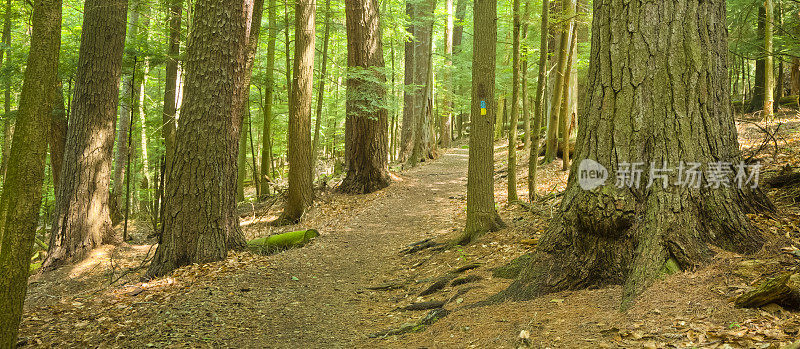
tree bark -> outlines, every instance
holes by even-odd
[[[373,192],[387,187],[390,183],[388,168],[388,111],[382,103],[386,98],[386,75],[384,69],[384,63],[379,13],[377,0],[360,1],[356,0],[347,0],[345,4],[347,29],[348,51],[348,66],[346,120],[347,136],[346,140],[348,156],[347,174],[339,189],[342,193],[363,194]]]
[[[465,229],[458,243],[463,245],[473,241],[486,232],[497,230],[505,226],[495,208],[494,191],[494,159],[493,132],[497,108],[495,97],[495,87],[496,54],[497,34],[497,2],[488,0],[474,0],[474,26],[472,86],[471,118],[472,126],[469,143],[469,154],[467,196],[467,216]]]
[[[109,191],[111,168],[111,158],[114,141],[114,129],[119,91],[122,57],[125,40],[127,0],[106,1],[100,0],[86,0],[84,7],[84,17],[74,95],[67,133],[62,174],[57,192],[48,255],[42,266],[53,268],[82,258],[100,244],[117,244],[122,242],[121,236],[113,231],[109,211]]]
[[[54,192],[57,192],[62,169],[67,132],[67,122],[66,112],[64,104],[64,95],[60,80],[58,80],[56,90],[56,97],[51,116],[51,120],[49,136],[50,160],[51,164],[54,188]]]
[[[147,275],[151,277],[164,275],[179,267],[194,263],[205,263],[221,260],[227,257],[228,250],[245,248],[246,244],[236,215],[235,186],[239,133],[244,90],[242,84],[246,74],[248,39],[247,31],[252,12],[252,2],[248,0],[201,0],[195,4],[192,32],[187,53],[184,101],[181,108],[180,127],[176,131],[175,157],[166,182],[166,202],[164,216],[164,231]]]
[[[518,201],[516,167],[517,163],[516,146],[518,138],[519,105],[520,93],[521,44],[521,29],[520,0],[513,0],[513,8],[512,59],[512,96],[510,105],[511,111],[508,148],[508,174],[507,179],[508,201],[510,203]]]
[[[444,37],[444,41],[445,62],[444,73],[442,78],[446,87],[443,94],[442,107],[442,111],[440,117],[440,139],[439,143],[441,147],[445,149],[450,148],[452,137],[451,131],[453,115],[453,105],[454,85],[452,80],[453,60],[453,39],[454,23],[453,0],[445,0],[447,16]]]
[[[555,81],[553,89],[552,99],[548,127],[545,158],[546,163],[552,162],[556,156],[559,135],[558,128],[561,122],[560,112],[561,100],[567,98],[564,94],[564,85],[568,83],[568,73],[566,70],[567,61],[569,53],[568,48],[570,44],[570,30],[569,21],[566,21],[564,26],[561,30]],[[565,16],[570,17],[568,1],[562,1],[563,8],[562,12]]]
[[[772,0],[765,0],[765,14],[764,37],[764,87],[764,95],[763,116],[765,120],[771,120],[774,116],[774,92],[775,88],[774,73],[773,48],[773,34],[774,8]]]
[[[36,233],[42,196],[49,129],[56,94],[61,30],[61,0],[37,0],[33,5],[31,42],[21,95],[17,123],[17,133],[13,140],[11,154],[8,160],[8,173],[0,200],[0,301],[0,348],[17,348],[18,328],[22,315],[28,280],[31,253]]]
[[[327,74],[328,52],[330,36],[330,0],[326,0],[325,29],[323,41],[323,47],[321,67],[321,71],[319,79],[318,93],[316,109],[316,115],[314,133],[312,152],[312,170],[316,173],[316,166],[319,155],[319,148],[321,129],[322,114],[324,99],[325,85]]]
[[[407,162],[409,166],[413,167],[426,159],[435,157],[435,152],[430,134],[426,128],[432,117],[432,81],[430,72],[432,53],[432,36],[434,20],[433,14],[436,7],[436,0],[426,0],[416,5],[416,16],[411,19],[421,22],[415,28],[414,65],[414,83],[415,87],[414,102],[414,138],[412,150]]]
[[[11,140],[13,133],[13,119],[11,109],[11,75],[6,73],[3,80],[4,94],[4,110],[3,127],[2,159],[0,159],[0,175],[5,182],[6,171],[9,155],[10,157]],[[7,48],[11,48],[12,0],[7,0],[5,6],[5,15],[2,36],[3,47],[0,51],[0,66],[3,66],[4,54]],[[10,59],[5,59],[5,68],[11,68]]]
[[[275,82],[274,80],[275,50],[277,35],[277,17],[276,0],[269,0],[268,6],[269,28],[265,85],[265,93],[262,143],[260,176],[261,194],[265,196],[269,196],[270,192],[272,157],[272,135],[271,126],[273,118],[273,98]]]
[[[174,156],[177,108],[178,68],[178,63],[180,52],[180,36],[183,5],[183,0],[170,0],[168,11],[169,20],[168,25],[169,34],[168,49],[165,72],[165,82],[162,117],[162,136],[164,141],[165,153],[165,160],[164,173],[162,173],[162,178],[168,173]]]
[[[749,108],[747,108],[747,112],[754,112],[763,108],[765,100],[764,96],[765,67],[765,58],[761,56],[756,62],[754,81],[754,85],[751,90],[751,102]],[[757,30],[759,41],[765,41],[766,23],[766,8],[762,5],[759,6]]]
[[[311,103],[313,96],[313,73],[315,30],[315,12],[316,0],[298,0],[296,4],[295,17],[295,42],[294,76],[291,96],[287,143],[288,147],[289,171],[289,185],[287,201],[282,214],[278,221],[282,223],[294,223],[299,221],[305,212],[312,204],[313,189],[311,155],[311,139],[310,135]]]
[[[564,77],[564,82],[561,103],[561,108],[559,114],[559,126],[561,142],[560,145],[562,152],[562,170],[566,172],[569,168],[570,158],[569,144],[570,146],[570,121],[574,115],[571,101],[569,97],[573,88],[573,81],[571,81],[573,61],[576,53],[577,37],[577,27],[574,19],[576,0],[571,0],[567,11],[567,15],[573,18],[569,20],[569,28],[570,43],[567,62],[565,68],[565,73],[569,75]]]
[[[523,129],[523,148],[528,149],[531,139],[530,129],[531,127],[531,119],[528,96],[528,76],[527,72],[528,68],[528,36],[530,16],[530,0],[525,0],[525,7],[522,22],[522,29],[521,39],[522,43],[521,52],[521,99],[522,107]]]
[[[401,129],[401,136],[398,159],[401,163],[407,161],[412,153],[415,141],[415,129],[417,113],[415,108],[416,96],[419,88],[415,85],[416,68],[415,61],[416,49],[416,43],[419,39],[419,25],[413,22],[417,17],[417,6],[416,1],[412,1],[406,0],[406,15],[410,20],[406,27],[406,31],[409,38],[405,40],[404,49],[404,94],[403,115]]]
[[[667,263],[676,264],[683,270],[691,270],[709,262],[713,254],[709,244],[740,253],[757,252],[764,239],[750,223],[746,213],[775,209],[762,192],[747,185],[739,189],[731,177],[728,186],[715,187],[708,177],[697,185],[675,185],[674,180],[687,181],[685,174],[672,173],[660,178],[645,170],[638,185],[628,179],[619,186],[609,182],[585,191],[579,184],[578,164],[587,159],[595,160],[612,174],[624,169],[625,163],[642,162],[661,168],[679,168],[680,162],[700,162],[706,174],[715,162],[726,162],[718,165],[729,169],[742,161],[730,101],[730,82],[727,70],[726,4],[723,0],[704,1],[672,0],[657,2],[637,0],[624,4],[609,0],[595,2],[586,115],[578,131],[576,160],[558,212],[541,239],[532,261],[519,277],[499,298],[525,299],[552,292],[613,284],[624,284],[623,309],[659,276]],[[621,22],[617,14],[623,7],[639,9]],[[648,180],[654,180],[653,185],[647,188]]]
[[[528,186],[529,192],[529,202],[533,202],[537,198],[536,185],[536,177],[539,153],[539,146],[542,126],[542,122],[544,118],[544,110],[543,106],[544,102],[547,76],[547,59],[549,36],[549,9],[550,5],[549,0],[543,0],[541,25],[540,34],[540,52],[538,76],[537,87],[534,104],[534,108],[532,138],[530,143],[529,160]]]

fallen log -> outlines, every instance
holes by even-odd
[[[784,307],[796,309],[800,308],[800,274],[790,273],[785,273],[779,276],[766,280],[754,289],[744,293],[735,299],[734,303],[736,307],[753,308],[760,307],[771,303],[775,303]]]
[[[255,253],[269,254],[297,247],[301,247],[320,235],[318,231],[313,229],[290,232],[287,233],[274,235],[249,241],[248,244],[248,248]]]

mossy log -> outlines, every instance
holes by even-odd
[[[252,252],[269,254],[297,247],[301,247],[320,235],[318,231],[313,229],[290,232],[282,234],[274,235],[249,241],[248,243],[248,247]]]
[[[781,275],[767,280],[754,289],[743,294],[735,299],[734,304],[738,307],[752,308],[759,307],[772,303],[778,304],[787,308],[791,308],[796,309],[800,308],[800,274],[786,273]]]

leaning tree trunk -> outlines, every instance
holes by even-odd
[[[123,49],[125,40],[127,0],[106,1],[102,0],[87,0],[84,6],[84,16],[75,89],[67,132],[62,173],[57,193],[48,254],[42,267],[55,267],[81,258],[97,246],[107,243],[116,244],[122,242],[121,236],[113,231],[109,211],[109,191],[111,168],[111,158],[114,141],[114,127],[116,116]]]
[[[486,232],[498,230],[504,225],[495,207],[494,192],[494,158],[493,133],[497,107],[495,96],[496,47],[497,41],[497,2],[488,0],[475,0],[474,11],[474,19],[475,37],[473,43],[473,61],[471,114],[472,128],[470,133],[467,196],[467,216],[465,229],[459,241],[460,244],[467,244]]]
[[[205,263],[225,259],[229,250],[242,248],[246,245],[236,214],[235,180],[239,133],[237,127],[244,99],[239,95],[245,92],[240,85],[244,76],[248,38],[246,30],[250,15],[248,0],[202,0],[195,4],[192,33],[187,53],[184,101],[181,108],[180,126],[176,133],[175,153],[167,177],[165,194],[164,231],[147,275],[152,277],[164,275],[176,268],[193,263]]]
[[[312,146],[310,133],[311,107],[311,102],[313,98],[313,75],[315,24],[315,12],[316,0],[298,0],[296,4],[295,18],[295,41],[294,77],[291,92],[288,132],[289,185],[287,200],[284,211],[278,221],[282,223],[293,223],[299,221],[304,213],[312,204],[313,189],[311,156]]]
[[[369,193],[386,187],[390,182],[388,167],[388,110],[382,105],[374,102],[386,99],[384,62],[381,36],[380,19],[377,0],[362,1],[348,0],[345,4],[346,13],[348,52],[348,67],[346,115],[346,149],[349,153],[346,176],[339,188],[342,192],[357,194]]]
[[[38,0],[33,4],[31,47],[25,72],[17,123],[17,133],[13,140],[11,155],[8,162],[8,174],[0,201],[0,272],[0,318],[0,348],[17,348],[17,337],[28,282],[30,259],[38,222],[47,153],[47,142],[57,85],[61,29],[61,0]]]
[[[576,158],[559,210],[541,239],[533,260],[520,276],[500,297],[524,299],[556,291],[614,284],[624,284],[623,309],[661,274],[665,265],[675,263],[683,270],[691,270],[708,262],[713,255],[710,245],[741,253],[756,252],[764,240],[747,219],[746,213],[773,209],[768,199],[749,183],[740,189],[730,173],[726,187],[713,176],[706,175],[706,181],[696,181],[697,176],[690,176],[694,161],[703,164],[702,170],[720,175],[733,171],[742,160],[737,141],[737,134],[731,110],[727,66],[726,4],[724,0],[671,0],[656,2],[634,0],[627,4],[609,0],[595,1],[592,44],[586,107],[587,114],[578,132]],[[644,161],[639,182],[629,177],[618,177],[616,185],[580,175],[602,165],[610,173],[633,173],[629,164]],[[622,6],[639,9],[624,24],[616,15]],[[649,163],[656,169],[682,168],[671,173],[649,170]]]

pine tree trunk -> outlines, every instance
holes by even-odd
[[[561,29],[555,80],[550,108],[551,108],[549,117],[545,157],[545,161],[549,163],[555,159],[557,150],[559,134],[558,130],[561,123],[561,119],[560,110],[562,98],[566,98],[564,91],[564,85],[568,83],[568,73],[566,69],[567,61],[569,53],[568,48],[570,44],[570,32],[569,21],[567,21],[564,27]],[[562,13],[569,18],[569,6],[566,1],[562,1],[563,8]]]
[[[791,94],[796,95],[800,94],[800,58],[796,57],[793,57],[792,60],[790,77],[791,83]]]
[[[56,97],[61,28],[61,0],[37,0],[33,5],[31,42],[17,117],[17,133],[13,140],[6,179],[0,201],[0,276],[0,316],[0,348],[17,348],[18,327],[21,319],[28,282],[30,258],[38,224],[45,170],[45,162],[47,155],[48,132],[51,122],[50,117]]]
[[[328,52],[330,36],[330,0],[326,0],[325,29],[323,41],[323,46],[321,67],[321,71],[319,79],[318,93],[316,109],[316,116],[312,152],[312,171],[316,172],[317,159],[319,158],[319,149],[322,115],[324,99],[325,85],[327,74]]]
[[[165,83],[163,103],[162,122],[162,136],[164,140],[165,154],[165,171],[162,176],[169,171],[174,155],[177,107],[178,71],[178,61],[180,53],[180,36],[183,5],[183,0],[170,0],[168,12],[169,18],[168,26],[169,34],[168,57],[166,61],[165,76]]]
[[[472,127],[469,144],[469,154],[467,196],[467,214],[465,230],[458,242],[463,245],[473,241],[486,232],[497,230],[504,226],[495,208],[494,191],[494,161],[493,132],[497,106],[494,96],[495,92],[496,51],[497,37],[497,2],[488,0],[474,0],[474,25],[472,87],[471,113]]]
[[[407,162],[409,166],[414,167],[420,162],[435,156],[430,135],[427,128],[432,116],[431,100],[432,82],[430,71],[432,50],[432,35],[434,19],[433,14],[436,7],[436,0],[425,0],[415,6],[417,16],[412,18],[421,23],[415,28],[414,63],[414,84],[417,88],[414,95],[414,138],[412,150]]]
[[[444,36],[445,66],[444,73],[442,78],[446,86],[442,102],[442,110],[440,118],[440,146],[445,149],[450,148],[452,137],[451,131],[453,115],[453,100],[451,96],[454,94],[454,87],[452,79],[453,61],[453,37],[454,23],[453,0],[446,0],[446,6],[447,16]]]
[[[533,202],[537,198],[536,185],[536,177],[539,153],[539,147],[542,125],[544,118],[544,110],[543,106],[545,98],[545,94],[547,74],[547,58],[549,37],[549,9],[550,5],[549,0],[543,0],[541,25],[540,34],[540,52],[538,76],[537,87],[534,104],[534,108],[532,138],[530,143],[528,177],[529,202]]]
[[[305,212],[312,204],[313,188],[312,176],[310,123],[311,117],[311,102],[313,98],[313,78],[315,31],[315,12],[316,0],[298,0],[296,4],[295,17],[295,41],[294,78],[291,94],[287,144],[289,165],[289,184],[287,201],[282,214],[278,221],[282,223],[294,223],[299,221]]]
[[[763,109],[765,101],[764,84],[766,75],[765,74],[765,58],[758,58],[756,62],[754,81],[754,85],[751,90],[751,102],[746,112],[752,112]],[[764,42],[766,37],[765,33],[766,31],[766,10],[763,5],[759,6],[757,31],[759,40],[760,41]]]
[[[114,151],[112,185],[111,197],[109,201],[112,221],[115,224],[123,219],[123,211],[127,198],[123,194],[125,190],[125,175],[127,171],[130,150],[128,142],[131,129],[132,112],[138,102],[137,93],[138,89],[134,85],[135,80],[141,78],[132,71],[129,75],[125,75],[122,79],[122,96],[119,102],[118,131],[116,138],[116,146]],[[127,36],[125,40],[130,46],[134,46],[138,33],[139,16],[141,8],[140,0],[131,0],[130,15],[128,21]],[[141,61],[139,57],[134,57],[134,69],[139,67]]]
[[[273,97],[275,85],[274,77],[275,53],[275,49],[277,37],[277,17],[276,0],[269,0],[268,7],[269,35],[267,51],[267,60],[265,85],[265,94],[263,124],[260,177],[261,194],[265,196],[270,196],[270,191],[272,159],[272,135],[271,126],[273,118]]]
[[[522,22],[522,29],[521,39],[522,43],[521,64],[521,99],[522,107],[523,129],[523,148],[528,150],[531,139],[530,129],[531,127],[531,119],[528,96],[528,76],[527,72],[528,68],[528,37],[530,14],[530,0],[525,0],[525,7]]]
[[[520,106],[520,92],[521,44],[521,33],[520,0],[513,0],[513,6],[512,61],[512,96],[510,104],[511,111],[508,148],[508,174],[507,178],[508,200],[509,203],[518,201],[516,168],[517,162],[516,148],[518,136],[518,126]]]
[[[246,28],[247,44],[245,48],[245,62],[243,78],[236,90],[240,91],[239,100],[235,103],[240,107],[236,111],[234,127],[234,132],[238,134],[238,145],[236,146],[237,164],[237,179],[235,183],[237,190],[237,201],[244,201],[244,183],[246,175],[246,159],[247,133],[243,131],[245,122],[249,120],[250,115],[249,98],[249,93],[253,67],[257,50],[259,40],[264,0],[255,0],[245,4],[249,16],[246,23]],[[254,178],[255,186],[258,187],[258,178]]]
[[[388,186],[390,182],[388,167],[388,137],[387,133],[388,111],[385,107],[375,102],[384,100],[386,95],[384,63],[379,13],[377,0],[360,1],[350,0],[345,2],[348,48],[348,68],[351,72],[347,78],[346,133],[346,149],[348,153],[347,174],[339,189],[342,193],[363,194],[376,191]]]
[[[114,140],[114,125],[116,116],[123,49],[125,40],[127,0],[106,1],[100,0],[87,0],[84,6],[84,16],[74,96],[69,121],[62,173],[56,198],[48,255],[42,267],[56,267],[82,258],[100,244],[116,244],[122,242],[121,236],[115,233],[112,227],[109,211],[109,188],[111,176],[111,159]]]
[[[570,31],[569,29],[570,43],[568,51],[568,56],[567,63],[565,67],[565,73],[570,74],[564,77],[564,83],[561,102],[561,108],[559,114],[559,126],[561,142],[560,147],[562,150],[562,170],[566,172],[569,168],[570,158],[569,145],[570,131],[569,124],[574,114],[572,108],[569,96],[572,90],[573,82],[571,79],[574,56],[576,52],[577,38],[577,29],[574,17],[575,1],[571,0],[568,6],[567,15],[574,18],[569,21]]]
[[[247,0],[199,0],[195,6],[190,42],[187,53],[184,101],[181,108],[180,126],[176,131],[175,157],[166,182],[166,201],[164,215],[164,231],[147,275],[152,277],[164,275],[184,265],[217,261],[226,258],[228,250],[244,248],[245,243],[236,212],[235,184],[239,133],[238,125],[244,101],[242,83],[245,78],[248,42],[247,28],[250,20],[252,3]]]
[[[775,87],[774,74],[773,47],[773,29],[774,13],[773,0],[765,0],[765,12],[764,41],[764,91],[763,119],[770,120],[774,117],[774,91]]]
[[[54,188],[54,192],[57,192],[63,163],[64,151],[67,133],[67,121],[66,112],[64,104],[64,96],[61,81],[57,81],[56,97],[51,116],[51,120],[49,138],[50,160],[51,164]]]
[[[683,270],[692,270],[710,261],[714,253],[709,244],[740,253],[756,252],[764,239],[750,223],[746,214],[774,208],[759,189],[752,189],[748,184],[739,189],[732,175],[728,177],[730,186],[709,187],[708,178],[699,185],[676,185],[675,180],[687,180],[676,173],[667,174],[669,184],[644,169],[639,186],[631,181],[605,183],[585,191],[579,184],[578,168],[582,161],[590,159],[605,167],[611,175],[625,169],[625,163],[642,162],[660,168],[678,169],[681,162],[700,162],[704,173],[716,162],[727,162],[718,166],[730,169],[742,162],[734,120],[730,108],[730,82],[727,69],[726,5],[724,0],[703,1],[673,0],[657,2],[635,0],[625,4],[605,0],[595,3],[586,115],[578,131],[576,160],[558,212],[541,239],[532,261],[517,280],[500,297],[525,299],[552,292],[613,284],[624,284],[623,309],[659,276],[666,263],[675,263]],[[623,6],[640,9],[624,23],[615,15]],[[671,98],[652,98],[658,96],[675,96]],[[648,180],[655,183],[647,189]]]
[[[400,146],[398,160],[403,163],[408,160],[413,150],[415,141],[415,134],[417,113],[415,104],[418,87],[414,86],[416,73],[416,43],[419,39],[419,25],[410,20],[406,28],[406,32],[409,37],[405,42],[404,47],[404,82],[403,113]],[[410,19],[416,19],[418,15],[417,5],[415,1],[406,1],[406,16]]]
[[[462,51],[463,32],[464,30],[463,23],[466,13],[466,9],[468,0],[457,0],[455,14],[455,23],[453,33],[453,55],[458,56]],[[458,108],[457,126],[456,129],[457,134],[456,138],[459,139],[462,137],[464,130],[464,122],[465,124],[463,106]],[[460,92],[465,88],[459,84],[459,86],[454,87],[454,91],[456,90]],[[460,68],[457,63],[454,63],[454,69],[457,70]]]

